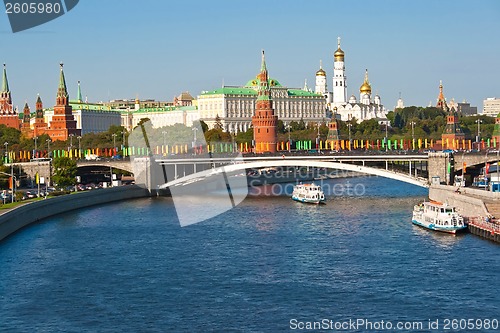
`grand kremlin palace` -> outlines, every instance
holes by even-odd
[[[203,92],[197,99],[200,120],[204,120],[211,129],[214,125],[218,116],[225,130],[234,133],[248,130],[252,123],[252,117],[255,111],[255,105],[257,98],[257,79],[252,79],[244,86],[227,86],[211,91]],[[287,125],[292,121],[319,122],[324,122],[326,119],[326,110],[325,97],[321,94],[314,93],[307,89],[293,89],[282,86],[277,80],[270,78],[269,82],[275,115]]]

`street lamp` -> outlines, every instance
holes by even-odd
[[[8,176],[12,178],[12,193],[11,200],[12,204],[14,202],[15,194],[16,188],[15,190],[15,185],[17,181],[17,179],[13,174],[13,165],[11,165],[11,174],[4,172],[0,172],[0,173]],[[4,205],[5,203],[5,197],[4,199]]]
[[[8,159],[8,142],[6,142],[4,143],[5,149],[5,160],[7,163]]]
[[[163,139],[163,145],[166,146],[166,137],[167,131],[162,131]]]
[[[70,147],[69,145],[68,151],[72,149],[73,146],[72,141],[74,134],[69,134],[70,142]]]
[[[480,150],[480,144],[479,146],[480,138],[480,125],[483,121],[480,119],[478,119],[474,122],[476,122],[478,126],[477,133],[476,141],[478,144],[478,150]]]
[[[193,147],[197,146],[196,145],[197,138],[197,134],[198,128],[194,127],[192,128],[194,135]]]
[[[115,133],[112,134],[113,140],[113,148],[117,147],[116,146],[116,138],[117,134]]]
[[[388,150],[388,121],[389,123],[388,119],[386,119],[385,124],[385,143],[386,153]]]
[[[347,125],[348,126],[349,134],[348,133],[349,143],[349,150],[351,150],[351,129],[352,125],[349,121]]]
[[[35,151],[37,151],[37,143],[38,137],[36,136],[34,137],[33,137],[35,145]]]
[[[50,147],[50,143],[52,141],[49,139],[46,140],[47,144],[47,152],[49,159],[51,156]]]
[[[317,125],[317,136],[316,145],[317,147],[315,148],[319,149],[320,135],[320,122],[318,122]]]
[[[291,131],[290,133],[291,128],[290,124],[287,125],[288,133],[288,151],[291,152]]]
[[[411,127],[412,131],[412,140],[415,140],[414,127],[416,124],[413,120],[412,122],[410,122]]]
[[[77,139],[78,139],[79,153],[81,152],[81,141],[82,137],[80,136],[78,136]]]

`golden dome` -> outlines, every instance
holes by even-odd
[[[343,61],[344,59],[344,52],[340,47],[339,45],[339,48],[335,51],[334,56],[334,60],[337,61]]]
[[[360,89],[360,93],[371,93],[371,87],[369,83],[368,82],[364,82],[361,86]]]
[[[326,72],[321,68],[316,72],[316,76],[325,76],[326,78]]]
[[[360,88],[360,93],[366,93],[371,94],[371,85],[369,83],[368,76],[368,72],[366,68],[365,72],[365,76],[364,81]]]

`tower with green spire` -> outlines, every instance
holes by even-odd
[[[8,82],[6,69],[6,65],[4,62],[3,67],[3,71],[2,88],[0,92],[0,111],[3,115],[4,114],[12,113],[13,109],[12,104],[11,94]]]
[[[77,99],[76,99],[78,103],[83,103],[83,100],[81,90],[80,81],[78,81],[77,97]]]
[[[76,128],[76,121],[74,118],[71,105],[69,103],[69,96],[67,89],[63,67],[63,62],[60,65],[60,76],[56,99],[56,104],[54,107],[54,114],[51,119],[49,128],[47,133],[53,141],[58,140],[67,140],[70,135],[77,136],[81,136],[81,130]]]
[[[276,152],[277,148],[277,122],[278,118],[274,113],[273,105],[271,95],[271,91],[269,83],[269,78],[263,49],[262,53],[261,72],[257,75],[258,87],[255,114],[252,118],[252,124],[254,129],[255,153]]]
[[[3,70],[2,87],[0,93],[0,123],[12,128],[20,129],[21,125],[21,120],[20,120],[16,110],[13,107],[10,88],[9,87],[7,76],[6,67],[5,62],[3,65]]]
[[[60,66],[60,73],[59,84],[56,99],[56,105],[59,106],[65,105],[69,105],[69,94],[68,94],[66,85],[64,72],[63,69],[63,63],[61,63]]]

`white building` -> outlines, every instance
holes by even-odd
[[[69,104],[71,105],[74,118],[77,122],[76,127],[81,130],[81,134],[105,132],[108,131],[109,127],[113,125],[120,126],[121,122],[121,115],[120,111],[98,103],[88,103],[87,101],[83,101],[80,86],[80,82],[78,82],[77,100],[70,100]],[[54,113],[54,108],[44,109],[44,119],[45,123],[50,124]]]
[[[225,130],[234,133],[248,130],[252,124],[252,117],[255,111],[255,104],[257,97],[257,79],[252,79],[244,86],[224,86],[216,90],[203,92],[197,99],[200,118],[211,128],[215,125],[216,119],[218,117]],[[322,122],[326,120],[326,106],[324,94],[309,91],[309,89],[289,88],[282,86],[277,80],[270,78],[269,83],[271,90],[271,95],[273,102],[274,114],[287,125],[290,121],[318,122]]]
[[[487,115],[489,116],[496,117],[500,112],[500,98],[488,98],[485,100],[483,100],[483,115]]]
[[[331,110],[337,113],[344,122],[354,118],[359,122],[375,118],[382,122],[387,121],[387,111],[381,103],[381,99],[379,95],[372,96],[372,90],[368,78],[368,72],[366,69],[364,81],[360,88],[359,101],[354,94],[347,100],[347,79],[345,73],[345,54],[340,45],[340,38],[338,38],[338,47],[334,54],[333,89],[333,94],[331,106]]]
[[[129,131],[136,127],[142,119],[149,119],[153,128],[157,128],[174,125],[175,124],[183,124],[186,126],[191,127],[194,121],[199,120],[199,114],[196,106],[168,106],[160,108],[140,108],[132,110],[126,110],[121,112],[121,125]]]
[[[347,103],[337,104],[333,103],[335,107],[333,107],[340,116],[343,121],[348,121],[355,118],[359,122],[371,119],[378,119],[382,122],[385,122],[387,118],[387,111],[381,103],[381,99],[379,95],[375,95],[372,99],[371,90],[371,86],[368,79],[368,72],[366,69],[365,75],[365,79],[360,88],[359,102],[354,94],[352,94]]]

